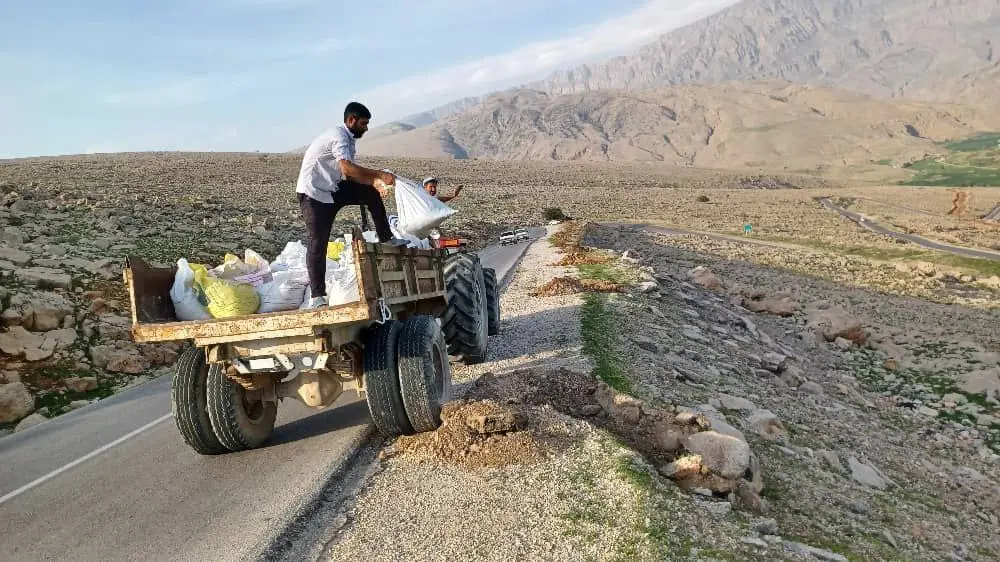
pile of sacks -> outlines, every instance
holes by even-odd
[[[192,321],[236,317],[259,313],[279,312],[305,308],[311,298],[306,260],[306,246],[300,241],[286,243],[284,250],[270,263],[251,249],[246,250],[243,258],[227,253],[222,264],[209,270],[204,264],[193,264],[182,258],[177,261],[177,270],[170,294],[178,321]],[[409,241],[408,247],[430,249],[429,233],[455,212],[410,180],[396,175],[395,197],[399,215],[390,216],[390,225],[394,236]],[[331,306],[359,301],[360,293],[351,248],[351,234],[328,243],[325,277],[328,301]],[[369,231],[363,233],[366,241],[376,243],[376,233]]]
[[[233,254],[226,254],[223,264],[211,269],[201,264],[190,263],[184,258],[178,259],[174,282],[170,294],[177,318],[182,321],[206,320],[216,318],[229,318],[259,313],[279,312],[304,308],[308,302],[308,271],[306,267],[306,246],[300,241],[288,243],[276,259],[269,262],[251,249],[247,249],[243,259]],[[338,239],[328,244],[326,281],[331,304],[342,304],[357,301],[360,297],[353,261],[353,252],[343,251],[347,244],[346,239]]]

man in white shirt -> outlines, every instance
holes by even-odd
[[[395,185],[395,178],[391,173],[365,168],[354,163],[356,155],[356,141],[367,131],[371,113],[365,106],[357,102],[352,102],[345,108],[344,123],[318,136],[309,146],[304,155],[297,183],[296,191],[308,234],[307,261],[311,294],[310,308],[327,305],[325,280],[327,247],[333,224],[339,210],[348,205],[364,205],[371,213],[380,242],[395,246],[406,245],[407,241],[393,238],[383,200],[387,192],[379,183],[389,186]]]

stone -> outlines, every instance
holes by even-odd
[[[787,365],[784,371],[780,374],[779,378],[784,384],[790,388],[798,388],[806,380],[801,369],[795,365]]]
[[[30,268],[19,269],[14,271],[14,276],[24,283],[33,286],[44,289],[72,289],[72,280],[71,276],[58,269],[39,267],[32,267]]]
[[[782,354],[774,352],[769,352],[764,354],[761,361],[761,366],[768,371],[774,373],[781,373],[786,367],[788,357]]]
[[[18,249],[5,246],[0,246],[0,260],[2,260],[10,262],[17,266],[23,266],[31,261],[31,257],[28,253]]]
[[[853,347],[853,342],[841,337],[837,337],[834,341],[834,345],[839,349],[843,351],[847,351]]]
[[[654,281],[647,281],[639,284],[636,288],[639,293],[644,294],[650,294],[659,291],[659,285]]]
[[[14,428],[14,433],[16,433],[41,424],[49,419],[37,412],[22,419]]]
[[[107,365],[104,368],[110,372],[115,372],[127,374],[139,374],[151,368],[149,360],[131,351],[116,351],[109,356]]]
[[[829,450],[819,450],[820,455],[831,469],[838,473],[843,474],[845,469],[837,453]]]
[[[96,377],[68,377],[62,380],[64,386],[69,390],[80,393],[96,390],[98,387],[98,381]]]
[[[753,485],[745,480],[739,480],[733,492],[733,506],[738,510],[756,514],[763,514],[766,509],[765,504],[758,491],[754,489]]]
[[[871,488],[882,490],[886,489],[891,485],[891,481],[874,466],[862,462],[853,456],[848,459],[848,466],[851,472],[851,477],[854,481]]]
[[[2,385],[0,385],[0,423],[11,423],[19,420],[32,413],[35,409],[35,403],[34,398],[23,383],[19,382],[15,382]]]
[[[72,304],[66,298],[59,294],[48,292],[40,292],[32,294],[18,294],[11,298],[9,308],[4,311],[4,321],[7,326],[19,325],[29,330],[43,332],[60,328],[67,317],[73,315],[74,309]]]
[[[844,309],[837,307],[832,307],[824,310],[812,310],[808,316],[807,326],[814,330],[829,342],[833,342],[839,337],[850,341],[860,346],[864,345],[867,340],[867,335],[860,321],[848,314]]]
[[[685,449],[701,457],[703,464],[715,474],[728,479],[736,479],[743,475],[750,466],[750,449],[747,443],[736,438],[713,431],[706,431],[691,435],[685,441]]]
[[[764,549],[768,548],[768,543],[767,543],[761,539],[754,537],[745,537],[741,539],[741,543],[753,546]]]
[[[756,313],[765,313],[781,317],[789,317],[794,315],[800,308],[797,303],[787,298],[780,299],[774,298],[765,298],[758,300],[743,297],[740,301],[740,305],[750,311]]]
[[[751,412],[756,410],[758,408],[753,403],[746,399],[725,394],[721,394],[718,398],[722,408],[726,410],[745,412]]]
[[[682,449],[684,440],[686,435],[681,429],[665,421],[658,424],[654,427],[654,437],[660,450],[667,452],[675,452]]]
[[[594,393],[594,398],[596,401],[608,415],[620,422],[631,424],[635,424],[641,419],[642,411],[642,402],[634,397],[619,393],[604,383],[600,383]]]
[[[968,398],[964,395],[956,393],[949,393],[942,397],[942,401],[946,404],[952,404],[952,407],[957,406],[963,405],[968,403]]]
[[[55,351],[66,348],[75,342],[77,335],[75,330],[57,330],[46,333],[33,333],[20,326],[15,326],[6,332],[0,334],[0,350],[13,357],[22,357],[31,362],[40,361],[51,357]]]
[[[709,290],[719,290],[724,289],[724,285],[713,272],[702,266],[698,266],[688,272],[688,278],[697,285]]]
[[[679,425],[697,425],[701,430],[708,429],[713,425],[704,414],[689,411],[685,412],[677,413],[675,420]]]
[[[779,535],[779,528],[776,520],[772,518],[767,518],[757,521],[753,526],[754,531],[762,535]]]
[[[708,419],[711,429],[719,433],[733,437],[742,441],[747,441],[742,432],[731,425],[719,411],[710,405],[705,404],[698,407],[698,410]]]
[[[769,440],[775,441],[783,438],[787,436],[787,431],[780,419],[773,413],[768,410],[758,410],[753,413],[748,420],[750,426],[754,433]]]
[[[796,553],[808,555],[820,560],[828,562],[849,562],[847,558],[842,555],[807,545],[802,543],[791,541],[785,541],[784,544],[787,549]]]
[[[643,336],[634,336],[632,339],[633,343],[639,348],[652,353],[659,353],[660,349],[659,345],[651,339],[647,338]]]
[[[823,388],[820,384],[812,381],[805,381],[799,386],[797,390],[806,394],[821,395],[825,392]]]
[[[587,417],[592,417],[598,415],[602,411],[602,407],[597,404],[589,404],[581,407],[580,411],[580,415]]]

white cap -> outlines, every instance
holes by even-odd
[[[424,179],[422,183],[425,185],[433,181],[433,182],[437,182],[438,181],[436,177],[431,176]]]

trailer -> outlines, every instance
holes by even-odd
[[[273,434],[278,404],[289,397],[317,410],[329,407],[346,391],[353,391],[366,400],[375,427],[388,437],[432,431],[440,425],[441,406],[451,398],[451,356],[469,365],[484,362],[488,351],[489,309],[499,305],[495,284],[488,285],[478,255],[470,253],[449,254],[443,249],[393,248],[366,242],[356,228],[351,245],[359,290],[357,301],[328,307],[194,321],[178,321],[169,294],[177,266],[156,268],[137,256],[127,256],[123,272],[132,310],[131,338],[137,343],[186,342],[190,344],[176,362],[171,385],[172,412],[178,431],[190,447],[200,454],[212,455],[257,448]]]

